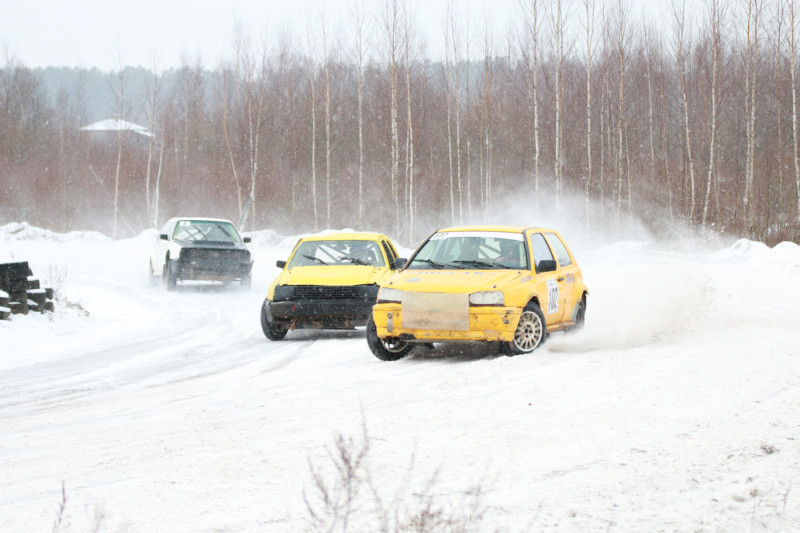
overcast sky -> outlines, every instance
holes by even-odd
[[[1,0],[0,19],[0,67],[7,64],[8,53],[27,67],[70,66],[116,70],[119,66],[138,65],[153,68],[155,55],[161,70],[180,65],[183,55],[193,60],[199,55],[204,65],[210,67],[217,65],[221,58],[230,54],[234,22],[239,18],[254,36],[265,35],[283,25],[297,32],[296,45],[301,47],[306,41],[306,22],[311,12],[316,17],[324,5],[328,24],[342,36],[349,30],[348,11],[354,0],[140,0],[123,2],[116,0]],[[473,28],[482,27],[483,14],[488,11],[499,39],[518,10],[518,0],[454,0],[460,13],[468,12]],[[442,27],[447,0],[409,0],[425,38],[429,58],[442,54]],[[644,4],[657,4],[660,0],[631,0],[634,8]],[[377,0],[366,0],[370,10]]]

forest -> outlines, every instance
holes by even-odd
[[[625,0],[521,0],[509,21],[467,15],[451,0],[440,24],[445,57],[430,60],[418,20],[405,0],[356,1],[340,21],[312,12],[303,31],[280,30],[268,35],[253,35],[244,24],[236,25],[227,57],[214,66],[187,55],[181,66],[163,70],[122,65],[114,72],[66,68],[57,88],[45,82],[45,70],[26,67],[6,49],[0,75],[0,222],[23,221],[57,230],[97,230],[114,237],[129,237],[178,215],[241,218],[244,230],[267,229],[295,233],[342,227],[385,232],[405,243],[414,243],[437,227],[465,223],[503,223],[503,212],[511,199],[529,201],[531,226],[541,205],[587,225],[611,220],[622,234],[633,219],[644,220],[656,230],[674,224],[773,243],[800,238],[800,169],[796,62],[797,0],[705,0],[691,4],[674,0],[659,21],[643,17]],[[145,127],[141,130],[85,131],[82,127],[102,119],[120,119]]]

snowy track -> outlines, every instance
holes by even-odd
[[[330,455],[337,433],[359,441],[365,426],[370,440],[370,471],[379,488],[404,500],[404,478],[416,489],[440,469],[433,492],[438,501],[459,504],[465,491],[480,482],[486,515],[475,531],[644,531],[792,531],[800,527],[800,304],[800,247],[788,244],[771,249],[745,241],[712,253],[666,251],[644,243],[623,243],[578,254],[591,293],[587,329],[574,336],[554,335],[532,356],[505,358],[479,346],[441,346],[395,363],[380,362],[370,354],[361,329],[354,332],[291,332],[282,342],[268,342],[261,332],[257,314],[281,247],[256,246],[256,272],[252,291],[186,286],[175,292],[148,287],[143,267],[151,235],[127,241],[82,238],[3,241],[16,257],[26,257],[37,274],[68,264],[64,286],[67,297],[84,305],[89,317],[62,307],[55,316],[16,317],[0,326],[0,531],[41,531],[54,528],[64,483],[67,499],[59,529],[68,531],[206,531],[298,531],[311,527],[303,496],[314,492],[309,463],[330,474]],[[369,524],[368,504],[360,508],[361,525]]]

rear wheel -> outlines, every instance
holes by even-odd
[[[367,324],[366,333],[367,341],[371,351],[377,358],[386,361],[394,361],[402,358],[410,353],[414,347],[412,343],[391,338],[381,339],[377,334],[377,328],[371,315]]]
[[[154,273],[151,260],[150,262],[149,260],[148,267],[148,277],[150,285],[151,286],[158,286],[160,281],[159,277],[155,276]]]
[[[532,352],[544,342],[546,334],[546,329],[545,318],[538,305],[534,303],[529,303],[524,309],[521,315],[516,329],[514,335],[514,340],[510,342],[501,342],[502,351],[508,356],[513,356]]]
[[[269,340],[276,341],[282,340],[286,336],[288,329],[282,326],[274,323],[267,307],[269,303],[265,300],[262,305],[261,314],[261,323],[262,329],[265,335]]]
[[[569,332],[574,332],[583,329],[585,322],[585,317],[587,306],[587,301],[585,293],[579,302],[576,307],[575,316],[575,324],[569,328]]]

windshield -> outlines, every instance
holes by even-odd
[[[354,240],[316,240],[301,242],[296,249],[288,265],[289,268],[304,266],[327,265],[363,265],[385,267],[385,262],[379,245],[376,241]]]
[[[406,268],[417,269],[504,269],[525,270],[529,268],[522,234],[506,232],[465,231],[463,232],[440,232],[433,235],[418,252]]]
[[[179,240],[198,242],[231,243],[241,243],[241,238],[232,223],[221,221],[202,221],[182,220],[177,223],[172,239]]]

